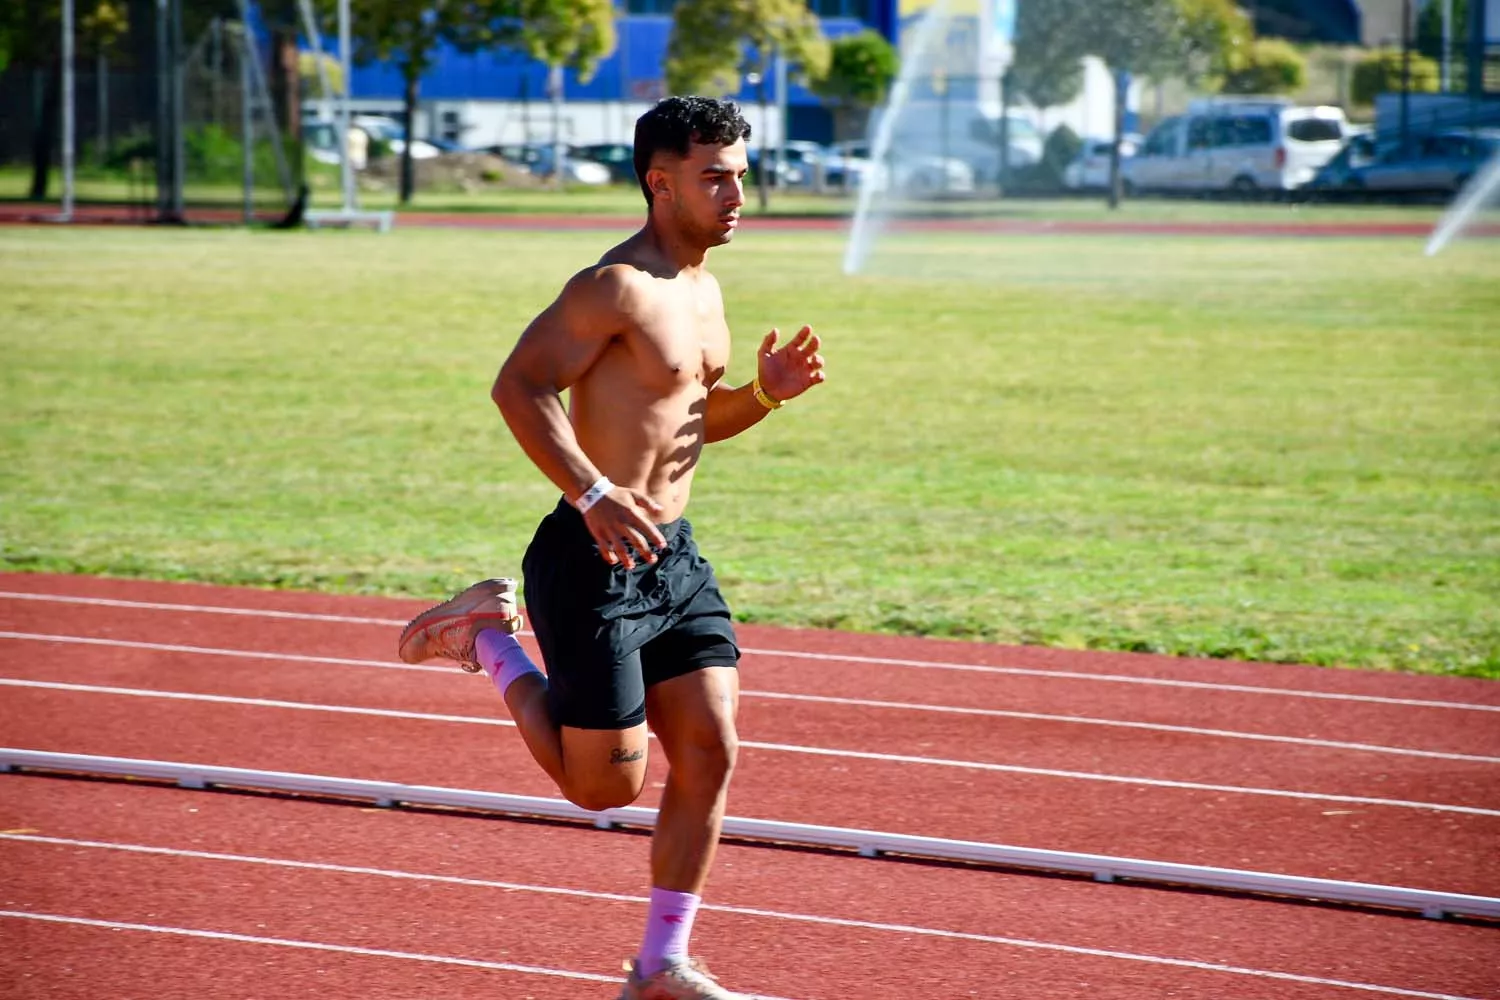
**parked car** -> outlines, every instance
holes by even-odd
[[[984,186],[994,186],[1001,170],[1000,156],[1001,126],[999,119],[980,117],[970,122],[970,143],[962,153],[949,147],[949,154],[960,156],[971,166],[976,184]],[[1013,113],[1005,117],[1005,136],[1007,149],[1006,166],[1009,171],[1023,170],[1039,163],[1045,152],[1045,138],[1037,126],[1023,114]]]
[[[868,142],[860,140],[835,144],[836,153],[848,161],[868,165],[861,167],[865,181],[873,185],[876,190],[891,188],[903,194],[919,197],[927,197],[952,193],[971,193],[977,188],[977,177],[972,166],[961,158],[908,153],[894,147],[888,152],[884,163],[875,163]]]
[[[392,154],[401,155],[406,145],[406,133],[399,123],[394,119],[379,115],[353,115],[351,121],[351,127],[363,130],[372,142],[383,141]],[[424,139],[415,139],[412,144],[411,157],[415,160],[431,159],[442,155],[443,151],[440,147]]]
[[[813,187],[822,177],[822,183],[826,185],[831,183],[828,177],[829,171],[830,152],[818,143],[805,140],[788,140],[783,146],[772,144],[766,151],[767,161],[772,164],[770,179],[773,186],[786,187]],[[752,174],[760,168],[761,148],[756,142],[749,148],[748,153]]]
[[[555,156],[553,144],[547,143],[519,143],[488,146],[483,150],[525,167],[535,176],[549,178],[555,175]],[[564,146],[563,165],[563,178],[566,183],[595,186],[611,183],[611,170],[605,164],[573,154],[570,147]]]
[[[1109,139],[1085,139],[1079,152],[1064,168],[1061,179],[1064,188],[1075,191],[1101,190],[1109,187],[1111,160],[1114,141]],[[1120,147],[1122,170],[1124,162],[1136,153],[1141,141],[1140,136],[1127,136],[1121,138]]]
[[[1426,136],[1404,148],[1399,147],[1383,151],[1370,163],[1351,171],[1344,184],[1345,191],[1371,195],[1450,196],[1461,190],[1472,176],[1491,158],[1500,155],[1500,129],[1478,129],[1445,131]]]
[[[911,176],[919,186],[946,178],[950,189],[959,183],[993,185],[1000,170],[1002,117],[976,98],[921,98],[905,105],[891,124],[891,149],[897,151],[921,151],[910,156],[925,161]],[[1013,111],[1003,118],[1008,167],[1012,170],[1024,169],[1041,161],[1046,141],[1034,121],[1024,112]],[[876,133],[886,125],[882,118],[889,110],[878,108],[869,124]],[[964,164],[966,169],[937,164],[950,158]]]
[[[628,143],[596,143],[570,147],[572,155],[600,163],[608,168],[611,180],[618,183],[634,183],[636,179],[633,146]]]
[[[1354,179],[1364,168],[1375,162],[1377,153],[1375,137],[1367,128],[1351,136],[1337,154],[1316,172],[1312,178],[1300,191],[1306,197],[1316,199],[1327,199],[1343,197],[1361,190]]]
[[[1217,99],[1192,104],[1188,113],[1168,118],[1157,124],[1123,173],[1127,189],[1135,191],[1186,192],[1232,192],[1245,196],[1261,192],[1285,193],[1305,186],[1322,166],[1336,155],[1350,132],[1343,110],[1326,106],[1299,106],[1282,99]]]

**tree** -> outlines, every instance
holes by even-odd
[[[830,63],[830,47],[817,18],[808,8],[805,0],[682,0],[676,5],[668,47],[666,73],[668,89],[677,94],[700,92],[726,94],[739,90],[743,76],[755,76],[763,123],[768,120],[768,91],[765,83],[775,57],[785,58],[796,77],[809,82],[825,77]],[[768,178],[767,130],[762,126],[760,165],[757,175],[761,208],[766,207]]]
[[[1081,54],[1092,54],[1103,60],[1111,73],[1115,91],[1113,137],[1108,198],[1111,209],[1119,206],[1122,183],[1119,168],[1119,146],[1124,127],[1128,81],[1131,75],[1158,77],[1170,76],[1182,67],[1182,10],[1174,0],[1094,0],[1086,3],[1091,12],[1078,11],[1073,21]]]
[[[1248,21],[1231,0],[1042,0],[1059,6],[1058,19],[1069,39],[1066,45],[1080,56],[1093,55],[1105,61],[1115,85],[1114,139],[1108,193],[1110,207],[1118,207],[1121,195],[1119,147],[1124,125],[1128,81],[1132,77],[1167,78],[1172,77],[1203,78],[1228,65],[1234,49],[1248,38]]]
[[[1304,86],[1306,76],[1306,61],[1302,54],[1290,43],[1280,39],[1257,39],[1236,54],[1222,83],[1221,92],[1229,94],[1293,94]]]
[[[1213,90],[1221,89],[1223,82],[1236,65],[1245,58],[1255,41],[1253,24],[1249,16],[1232,0],[1175,0],[1180,9],[1178,29],[1180,63],[1168,56],[1164,68],[1194,84]]]
[[[403,128],[407,139],[402,154],[400,174],[400,202],[409,204],[414,190],[414,172],[411,147],[421,78],[430,70],[444,44],[466,52],[511,41],[518,37],[518,5],[510,0],[360,0],[352,19],[351,33],[355,46],[354,58],[356,62],[387,61],[394,63],[403,78]],[[332,0],[319,0],[325,16]]]
[[[1075,100],[1083,86],[1083,65],[1080,53],[1065,19],[1073,15],[1070,4],[1046,0],[1021,0],[1017,12],[1015,36],[1015,56],[1010,68],[1010,83],[1040,111]]]
[[[555,184],[562,185],[564,156],[561,133],[562,71],[565,66],[575,67],[585,81],[591,78],[600,60],[614,51],[616,40],[613,3],[609,0],[520,0],[520,43],[530,56],[548,65],[550,71],[553,108],[552,144]]]
[[[10,64],[45,71],[43,90],[32,132],[32,177],[28,197],[33,200],[46,199],[61,106],[61,0],[4,0],[0,5],[0,71]],[[103,53],[117,45],[128,24],[124,0],[78,0],[75,4],[75,35],[80,49]]]
[[[836,117],[844,119],[842,128],[836,127],[836,133],[863,132],[868,111],[884,102],[899,69],[899,57],[894,47],[877,32],[866,30],[840,38],[831,44],[827,76],[812,82],[812,92],[833,107]]]

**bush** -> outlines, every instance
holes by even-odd
[[[184,160],[185,180],[189,182],[238,183],[243,177],[242,143],[237,135],[215,124],[186,128],[184,135]],[[103,165],[109,171],[127,171],[135,161],[154,163],[156,156],[156,143],[149,129],[139,129],[118,137],[111,143],[109,154]],[[253,147],[253,165],[257,181],[265,182],[278,176],[275,150],[268,138],[260,138]],[[296,164],[296,152],[288,149],[287,162]]]
[[[1377,94],[1401,91],[1403,56],[1399,49],[1385,49],[1369,53],[1354,66],[1351,83],[1351,99],[1354,104],[1365,105],[1373,104]],[[1440,86],[1440,72],[1436,62],[1413,51],[1410,56],[1410,70],[1409,91],[1416,93],[1436,93]]]
[[[1221,90],[1225,94],[1291,94],[1303,89],[1307,76],[1306,58],[1292,45],[1281,39],[1257,39],[1244,51],[1236,54],[1232,59]]]
[[[1083,143],[1079,136],[1067,125],[1063,123],[1050,133],[1044,146],[1042,162],[1054,179],[1060,183],[1064,168],[1082,151]]]

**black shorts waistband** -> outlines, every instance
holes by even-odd
[[[559,500],[550,517],[554,518],[560,523],[574,524],[580,532],[592,542],[592,535],[588,530],[582,514],[572,504],[564,494]],[[686,517],[682,516],[669,522],[655,524],[670,548],[677,537],[685,531],[691,536],[691,526]]]

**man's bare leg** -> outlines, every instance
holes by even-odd
[[[529,751],[567,799],[585,809],[600,810],[630,805],[640,794],[646,777],[648,732],[645,724],[622,730],[589,730],[559,726],[552,717],[547,703],[547,677],[536,668],[513,637],[487,629],[476,636],[475,645],[480,664],[499,689]]]
[[[648,978],[670,962],[684,959],[692,924],[717,848],[725,810],[728,786],[737,754],[736,717],[738,696],[738,671],[731,667],[709,667],[655,685],[647,691],[647,716],[670,765],[651,848],[652,898],[639,960],[639,973]]]

